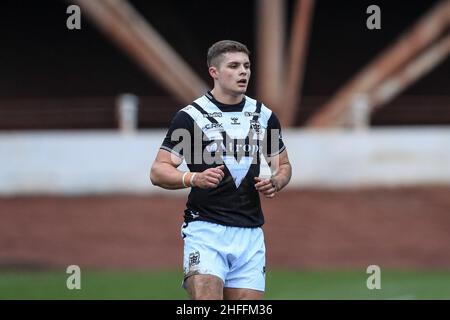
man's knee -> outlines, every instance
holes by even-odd
[[[186,288],[189,295],[192,300],[223,300],[223,281],[219,277],[212,275],[192,275],[186,279]]]

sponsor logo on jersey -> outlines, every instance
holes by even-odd
[[[231,124],[234,125],[240,125],[239,118],[237,117],[231,117],[231,122],[232,120]]]
[[[222,123],[209,123],[205,125],[202,129],[203,130],[220,129],[224,128],[223,127]]]
[[[211,113],[203,114],[203,117],[207,118],[210,117],[214,118],[218,117],[222,117],[222,113],[220,112],[215,112]]]
[[[246,117],[251,117],[255,116],[259,117],[260,115],[260,113],[256,112],[246,112],[244,113]]]
[[[230,154],[240,158],[246,154],[244,153],[250,154],[248,155],[254,156],[258,152],[260,148],[257,144],[251,144],[239,143],[239,139],[236,143],[232,141],[226,141],[225,144],[222,140],[221,142],[215,141],[206,146],[206,150],[211,153],[215,152],[224,153]]]
[[[193,219],[195,219],[199,217],[200,216],[199,212],[194,211],[190,210],[189,210],[188,214],[190,218],[191,217]]]

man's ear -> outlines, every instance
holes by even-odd
[[[218,71],[216,67],[214,66],[210,66],[212,67],[209,67],[208,71],[211,77],[215,80],[217,80],[218,76]]]

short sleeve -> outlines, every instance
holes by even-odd
[[[166,135],[160,148],[161,149],[168,151],[182,158],[186,147],[190,147],[190,139],[193,133],[193,119],[185,112],[179,111],[172,120],[169,128]],[[189,143],[189,145],[184,146],[183,142]]]
[[[282,135],[280,122],[276,115],[273,111],[268,121],[265,137],[265,143],[266,149],[265,156],[272,157],[277,155],[284,151],[286,148],[282,139]]]

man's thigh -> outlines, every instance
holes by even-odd
[[[236,238],[236,243],[240,243],[239,249],[236,253],[237,259],[233,261],[230,270],[227,274],[224,287],[230,290],[230,294],[237,299],[242,299],[239,297],[245,297],[249,296],[254,297],[261,297],[265,289],[265,247],[263,234],[261,229],[259,228],[255,229],[242,230]],[[242,234],[242,238],[238,237]]]
[[[191,300],[223,300],[223,283],[222,279],[214,275],[200,274],[189,276],[185,281],[185,286]]]
[[[183,228],[184,240],[184,256],[183,260],[184,278],[186,280],[198,275],[213,276],[220,279],[222,287],[229,269],[226,261],[222,255],[222,242],[217,235],[222,233],[220,228],[224,228],[224,227],[200,221],[189,223],[189,225]],[[199,278],[201,283],[199,285],[203,282],[202,278]],[[186,282],[182,285],[186,288]],[[198,279],[196,277],[192,279]]]

